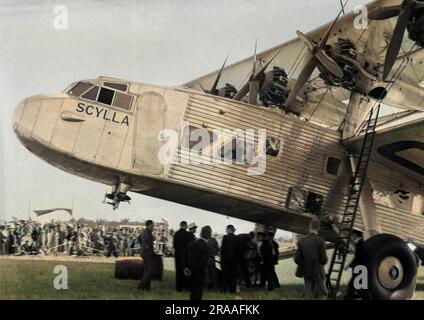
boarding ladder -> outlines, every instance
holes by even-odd
[[[327,278],[327,286],[330,297],[335,298],[338,292],[347,257],[350,252],[350,247],[355,220],[359,205],[359,201],[366,177],[369,162],[373,147],[376,127],[380,110],[380,104],[372,109],[366,122],[363,129],[364,133],[364,137],[359,157],[355,157],[357,160],[356,170],[353,172],[349,187],[349,193],[341,223],[339,225],[338,240],[336,244],[328,271]]]

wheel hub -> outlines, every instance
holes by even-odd
[[[379,280],[383,286],[387,289],[393,290],[400,286],[404,277],[404,272],[403,267],[400,261],[395,257],[386,257],[380,264],[378,271],[378,276]]]

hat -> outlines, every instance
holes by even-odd
[[[190,223],[192,224],[189,224],[188,228],[189,230],[193,229],[198,228],[196,224],[194,223]]]
[[[226,229],[229,230],[231,230],[233,232],[237,231],[236,230],[234,226],[232,225],[228,225]]]

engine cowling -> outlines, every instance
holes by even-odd
[[[412,21],[408,24],[407,28],[409,36],[409,38],[417,43],[420,47],[424,48],[424,13],[419,16],[415,17],[414,17]]]
[[[228,99],[233,99],[237,93],[237,89],[232,85],[228,83],[225,86],[217,90],[217,95],[223,97],[230,98]]]
[[[329,46],[327,53],[333,57],[334,59],[343,70],[344,76],[341,78],[335,76],[326,70],[322,67],[319,67],[320,71],[321,71],[320,76],[322,78],[330,85],[335,86],[340,86],[349,89],[355,89],[355,76],[358,72],[356,66],[352,63],[345,59],[340,58],[341,55],[348,58],[352,61],[357,61],[357,53],[356,49],[354,45],[350,40],[346,39],[339,38],[337,42],[331,46]]]
[[[285,103],[288,97],[288,91],[289,93],[288,84],[288,78],[287,74],[284,69],[274,66],[272,70],[266,73],[265,74],[260,84],[259,98],[263,105],[268,107],[273,106],[279,106]]]

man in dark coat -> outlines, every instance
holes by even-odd
[[[226,230],[227,234],[223,238],[221,248],[221,261],[222,265],[223,287],[222,289],[225,293],[227,290],[232,294],[236,293],[237,272],[239,267],[240,257],[240,241],[235,234],[235,226],[229,225]]]
[[[153,235],[154,225],[153,220],[147,220],[146,224],[142,234],[141,255],[143,259],[144,263],[144,268],[143,277],[139,285],[138,284],[138,289],[143,290],[151,290],[151,283],[154,273],[154,259],[155,255],[154,248],[154,241],[155,239]]]
[[[275,267],[276,266],[279,264],[279,245],[275,240],[275,231],[271,231],[273,232],[269,232],[268,236],[269,236],[271,242],[273,247],[273,251],[274,265],[272,268],[272,277],[274,285],[275,288],[279,288],[281,287],[278,276],[276,272]]]
[[[211,237],[212,233],[212,230],[210,226],[204,226],[201,231],[200,238],[192,242],[190,242],[187,248],[187,266],[185,270],[185,274],[191,278],[190,284],[190,300],[201,300],[205,286],[206,282],[206,270],[208,266],[208,262],[210,254],[210,250],[208,245],[208,241]]]
[[[244,282],[247,288],[251,287],[252,284],[249,269],[249,261],[247,256],[249,253],[249,249],[248,244],[253,240],[255,236],[253,232],[252,232],[248,234],[239,234],[237,237],[239,238],[240,252],[240,266],[241,272],[243,276]]]
[[[261,286],[267,286],[269,291],[273,291],[275,287],[274,284],[273,272],[275,272],[275,268],[274,263],[275,261],[273,251],[273,247],[272,243],[266,233],[259,232],[257,235],[259,251],[261,262],[260,261],[261,275]]]
[[[309,227],[310,231],[309,235],[299,240],[297,245],[298,249],[295,256],[294,260],[298,267],[296,274],[297,277],[303,277],[305,284],[305,297],[309,300],[322,300],[327,299],[328,294],[326,286],[326,276],[324,268],[328,260],[326,252],[325,240],[321,238],[318,234],[320,227],[320,221],[317,219],[313,219],[310,223]]]
[[[187,246],[192,240],[192,233],[187,231],[188,226],[186,221],[182,221],[180,224],[180,228],[174,235],[173,242],[175,263],[176,275],[176,289],[179,293],[185,289],[189,289],[184,273],[185,261],[185,257]]]

